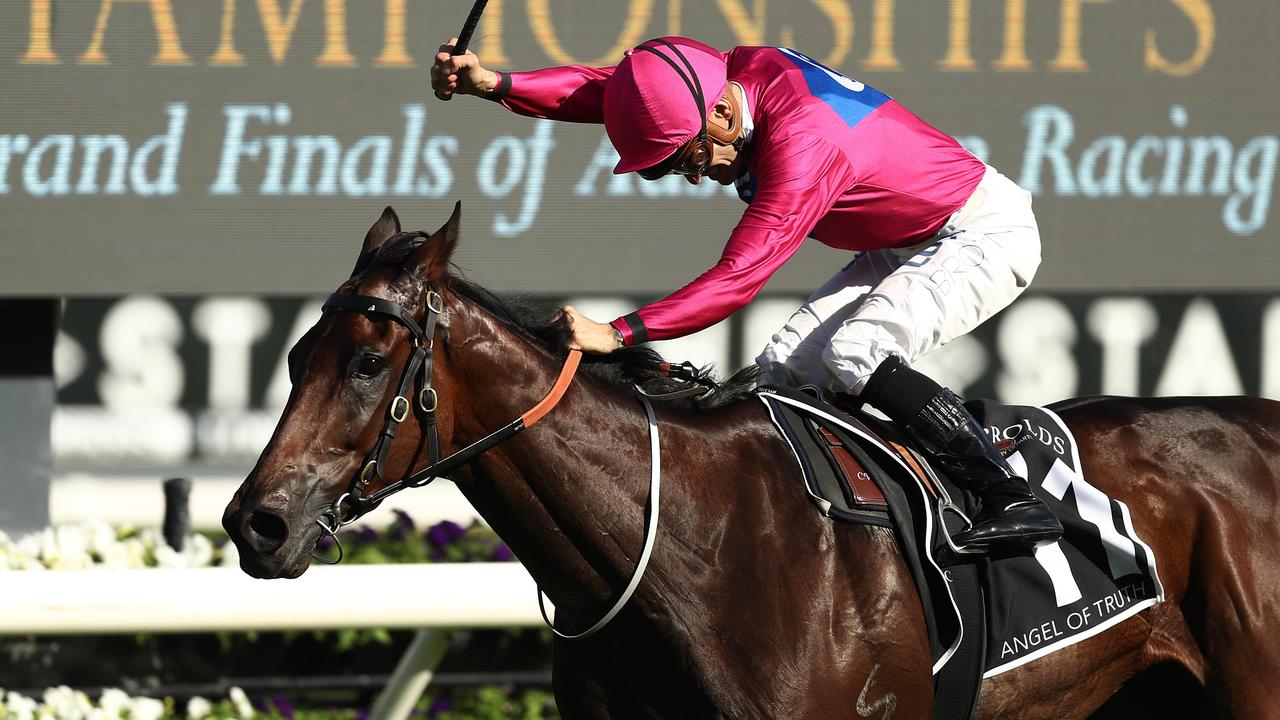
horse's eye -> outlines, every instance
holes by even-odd
[[[364,355],[359,360],[355,372],[355,376],[366,379],[373,378],[383,371],[386,365],[385,361],[381,357],[374,355]]]

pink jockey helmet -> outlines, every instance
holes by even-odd
[[[727,69],[722,53],[705,44],[685,37],[667,37],[647,41],[629,52],[616,67],[605,88],[603,112],[606,131],[621,159],[612,172],[619,174],[649,168],[667,159],[692,138],[704,130],[707,113],[723,95],[727,84]]]

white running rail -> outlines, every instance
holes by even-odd
[[[440,563],[436,564],[357,565],[313,568],[294,580],[256,580],[233,568],[48,571],[16,571],[0,573],[5,591],[0,594],[0,634],[68,634],[343,628],[420,628],[541,626],[534,580],[519,563]]]

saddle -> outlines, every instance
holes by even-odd
[[[910,447],[891,425],[850,406],[838,407],[814,392],[767,385],[756,392],[782,437],[788,441],[803,475],[806,492],[822,514],[838,522],[855,522],[891,527],[921,597],[934,656],[935,718],[967,718],[972,714],[980,682],[1098,634],[1164,599],[1153,551],[1135,532],[1129,508],[1088,483],[1071,430],[1052,409],[1009,405],[982,400],[965,403],[1013,469],[1064,524],[1063,538],[1022,555],[965,555],[957,552],[948,536],[966,526],[977,505],[976,498]]]
[[[838,407],[815,388],[798,389],[786,386],[765,386],[757,390],[777,428],[791,446],[801,470],[808,495],[821,513],[834,520],[892,528],[922,601],[934,661],[935,695],[935,718],[970,718],[974,709],[983,673],[984,608],[977,564],[969,563],[943,569],[935,559],[949,544],[949,535],[967,526],[967,514],[974,510],[974,500],[952,483],[949,489],[921,454],[909,447],[892,425],[845,403]],[[933,548],[940,535],[945,545]]]
[[[865,521],[888,526],[888,504],[883,492],[866,467],[875,464],[846,428],[821,414],[806,412],[802,407],[779,404],[770,407],[785,421],[780,429],[794,446],[798,444],[806,450],[798,456],[814,501],[826,516],[854,522]],[[931,468],[924,456],[908,446],[906,438],[891,424],[864,412],[844,399],[823,394],[811,387],[799,389],[772,386],[768,390],[820,409],[825,405],[832,415],[896,454],[934,499],[943,499]],[[826,459],[826,464],[813,463],[812,458]]]

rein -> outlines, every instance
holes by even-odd
[[[350,486],[316,522],[337,544],[339,554],[336,560],[315,558],[325,564],[339,564],[343,551],[336,531],[374,509],[384,498],[408,488],[421,487],[469,462],[492,447],[532,426],[550,412],[563,397],[581,361],[581,350],[570,350],[558,378],[546,396],[529,410],[498,429],[441,459],[435,411],[438,405],[438,394],[431,385],[435,328],[443,311],[443,299],[433,289],[427,289],[426,316],[421,325],[399,304],[371,296],[334,293],[326,301],[322,309],[351,310],[383,316],[406,327],[414,337],[414,350],[405,366],[396,395],[389,404],[383,430]],[[375,477],[381,479],[383,464],[399,425],[407,419],[410,411],[410,388],[421,370],[421,388],[417,394],[417,405],[422,414],[428,449],[429,465],[366,496],[365,492]]]

